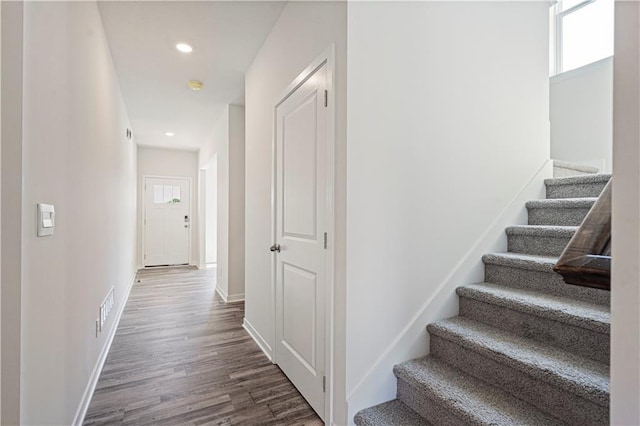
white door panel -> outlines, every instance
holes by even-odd
[[[145,196],[144,240],[145,244],[144,266],[149,266],[189,264],[190,227],[190,183],[188,179],[180,178],[145,178]]]
[[[327,144],[327,115],[324,99],[326,84],[326,63],[316,70],[276,108],[276,186],[275,190],[276,238],[281,250],[276,256],[276,362],[320,416],[324,416],[324,400],[323,381],[325,361],[325,306],[326,272],[324,238],[326,230],[327,185],[326,166]]]

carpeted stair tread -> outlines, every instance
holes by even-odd
[[[596,173],[590,174],[564,177],[550,178],[544,180],[545,186],[572,185],[582,184],[603,183],[607,183],[611,178],[611,174]]]
[[[432,356],[422,358],[405,362],[394,367],[394,373],[398,379],[406,382],[418,393],[426,396],[431,400],[462,420],[464,424],[481,425],[558,425],[562,423],[525,402],[518,399],[459,370]]]
[[[429,426],[429,423],[399,400],[395,399],[360,411],[355,416],[354,420],[356,425],[363,426]]]
[[[565,169],[587,174],[593,174],[599,172],[599,168],[591,166],[569,162],[561,160],[553,160],[553,164],[554,168]]]
[[[483,255],[482,259],[485,264],[492,264],[502,266],[553,273],[553,266],[558,262],[558,257],[533,255],[518,253],[491,253]]]
[[[526,207],[530,209],[534,208],[538,209],[551,208],[555,209],[562,208],[570,209],[573,208],[591,208],[597,199],[594,197],[584,197],[582,198],[570,198],[548,199],[533,200],[526,202]]]
[[[607,306],[561,297],[489,283],[460,286],[456,291],[459,296],[468,298],[549,319],[602,333],[610,333],[610,311]]]
[[[559,238],[572,237],[578,229],[578,226],[561,226],[539,225],[516,225],[507,227],[506,230],[507,235],[518,235],[540,237],[554,237]]]
[[[596,303],[609,306],[610,301],[610,292],[602,290],[578,286],[571,286],[565,283],[560,275],[552,270],[558,258],[554,256],[544,256],[509,252],[511,253],[501,253],[487,254],[482,257],[485,268],[485,282],[502,285],[564,297]]]
[[[608,365],[570,353],[561,349],[542,344],[462,317],[456,317],[451,319],[439,321],[426,327],[430,333],[522,372],[528,375],[586,399],[604,407],[609,406],[609,369]]]

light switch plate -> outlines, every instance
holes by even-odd
[[[37,234],[39,237],[44,236],[49,236],[54,234],[55,224],[55,209],[53,205],[39,203],[37,206],[38,213],[37,216],[38,223],[37,228]]]

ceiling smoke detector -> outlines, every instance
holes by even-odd
[[[189,53],[193,51],[193,47],[185,43],[179,43],[177,44],[176,45],[176,49],[184,53]]]
[[[196,80],[189,80],[188,82],[188,86],[191,90],[198,91],[202,89],[203,85],[204,84],[200,81]]]

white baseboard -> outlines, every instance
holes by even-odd
[[[218,286],[217,285],[215,289],[217,293],[218,293],[225,303],[229,303],[240,302],[245,300],[245,293],[239,294],[228,295],[223,289]]]
[[[266,341],[260,334],[249,322],[245,317],[243,320],[243,327],[253,339],[257,344],[270,361],[273,361],[272,354],[272,350]]]
[[[231,303],[244,301],[245,299],[245,295],[243,294],[236,294],[232,295],[229,295],[226,302]]]
[[[72,424],[75,426],[81,426],[83,423],[96,386],[114,338],[123,312],[126,305],[137,274],[136,268],[127,288],[125,296],[114,318],[115,320],[99,356],[88,383],[79,406],[77,410]]]
[[[396,398],[396,380],[392,371],[394,365],[407,360],[427,355],[429,351],[429,338],[425,330],[426,325],[441,319],[458,315],[458,301],[455,290],[459,285],[482,281],[484,274],[484,266],[481,260],[483,254],[493,252],[505,251],[507,246],[505,230],[507,226],[527,223],[526,201],[545,198],[545,190],[544,179],[553,176],[553,161],[548,160],[518,192],[470,248],[450,272],[440,283],[432,295],[416,313],[388,347],[378,358],[371,367],[347,395],[349,425],[353,424],[353,417],[358,410]]]

